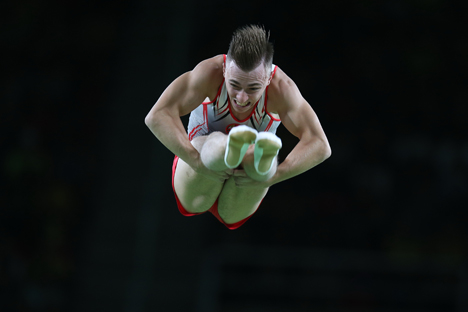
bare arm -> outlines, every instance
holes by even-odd
[[[270,109],[277,112],[287,130],[299,139],[299,142],[282,163],[278,166],[276,174],[270,180],[271,185],[298,175],[308,170],[321,163],[331,155],[331,148],[317,116],[311,107],[303,97],[294,82],[281,71],[279,77],[279,81],[273,86],[271,95],[272,101],[268,104]]]
[[[156,137],[172,152],[187,163],[194,168],[202,166],[199,153],[192,145],[188,139],[186,131],[181,121],[180,117],[189,113],[201,104],[205,98],[211,95],[210,93],[213,88],[215,90],[222,80],[222,75],[218,78],[223,69],[218,69],[215,61],[216,57],[215,58],[204,61],[199,64],[191,71],[180,76],[169,85],[149,112],[145,119],[145,123]]]

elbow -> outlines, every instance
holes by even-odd
[[[328,144],[326,148],[326,150],[324,154],[324,160],[329,159],[327,158],[331,157],[332,153],[330,145]]]
[[[322,161],[324,161],[330,157],[332,153],[330,145],[326,139],[322,144]]]
[[[154,119],[151,115],[150,112],[145,118],[145,123],[148,128],[152,128],[151,127],[154,123]]]
[[[145,123],[148,128],[155,134],[165,127],[167,127],[167,123],[169,119],[173,118],[173,114],[172,114],[166,111],[168,110],[162,109],[157,109],[153,108],[147,115],[145,118]]]
[[[161,111],[153,108],[147,115],[145,118],[145,123],[148,128],[153,129],[158,126],[158,125],[161,121],[162,113]]]

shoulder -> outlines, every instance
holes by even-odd
[[[303,99],[295,83],[281,68],[277,67],[275,74],[273,78],[270,83],[268,91],[268,107],[270,111],[274,112],[278,112],[282,110],[288,109],[291,105],[295,105]]]
[[[222,76],[222,73],[224,60],[224,56],[225,55],[221,54],[204,60],[197,64],[193,71],[203,71],[207,73],[215,74],[216,73],[221,73]]]
[[[174,80],[166,89],[161,96],[157,103],[161,107],[176,107],[180,116],[187,114],[192,111],[202,103],[204,99],[216,96],[216,93],[223,79],[223,72],[222,68],[223,60],[223,55],[204,60],[199,63],[191,70],[186,72]]]
[[[194,81],[199,87],[213,87],[218,88],[223,80],[223,67],[224,57],[222,54],[211,58],[204,60],[197,64],[193,70],[189,72],[190,76],[190,79]]]
[[[270,87],[271,91],[269,92],[274,92],[276,96],[280,96],[281,94],[289,92],[292,88],[295,88],[295,84],[293,80],[279,67],[277,67],[275,74],[270,84]]]

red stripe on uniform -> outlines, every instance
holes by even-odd
[[[209,131],[208,116],[208,110],[206,105],[202,108],[204,108],[203,114],[204,118],[204,124],[206,124],[208,133]]]
[[[198,131],[200,131],[202,126],[204,125],[202,124],[199,125],[192,129],[192,130],[189,135],[189,140],[191,141],[197,132],[198,134]]]
[[[277,121],[281,121],[281,120],[276,118],[270,114],[267,107],[268,89],[270,85],[268,85],[265,91],[265,96],[264,107],[266,111],[266,112],[270,117],[273,120]],[[275,66],[274,71],[273,69],[272,80],[274,76],[278,67],[279,66]]]
[[[221,115],[222,114],[225,112],[227,112],[225,111],[229,109],[229,108],[228,104],[225,109],[223,111],[219,112],[217,112],[217,115]]]

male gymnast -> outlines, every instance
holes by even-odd
[[[197,215],[209,211],[229,229],[237,229],[256,212],[270,186],[298,175],[321,163],[331,155],[330,145],[315,112],[301,94],[294,82],[277,66],[273,64],[273,46],[269,41],[269,35],[262,26],[251,25],[235,30],[226,55],[219,55],[202,61],[192,70],[181,75],[167,87],[145,118],[145,123],[156,137],[174,154],[172,184],[179,211],[186,216]],[[300,140],[282,162],[278,164],[277,156],[283,142],[274,133],[281,122],[292,135]],[[189,124],[186,132],[180,117],[190,113]]]

